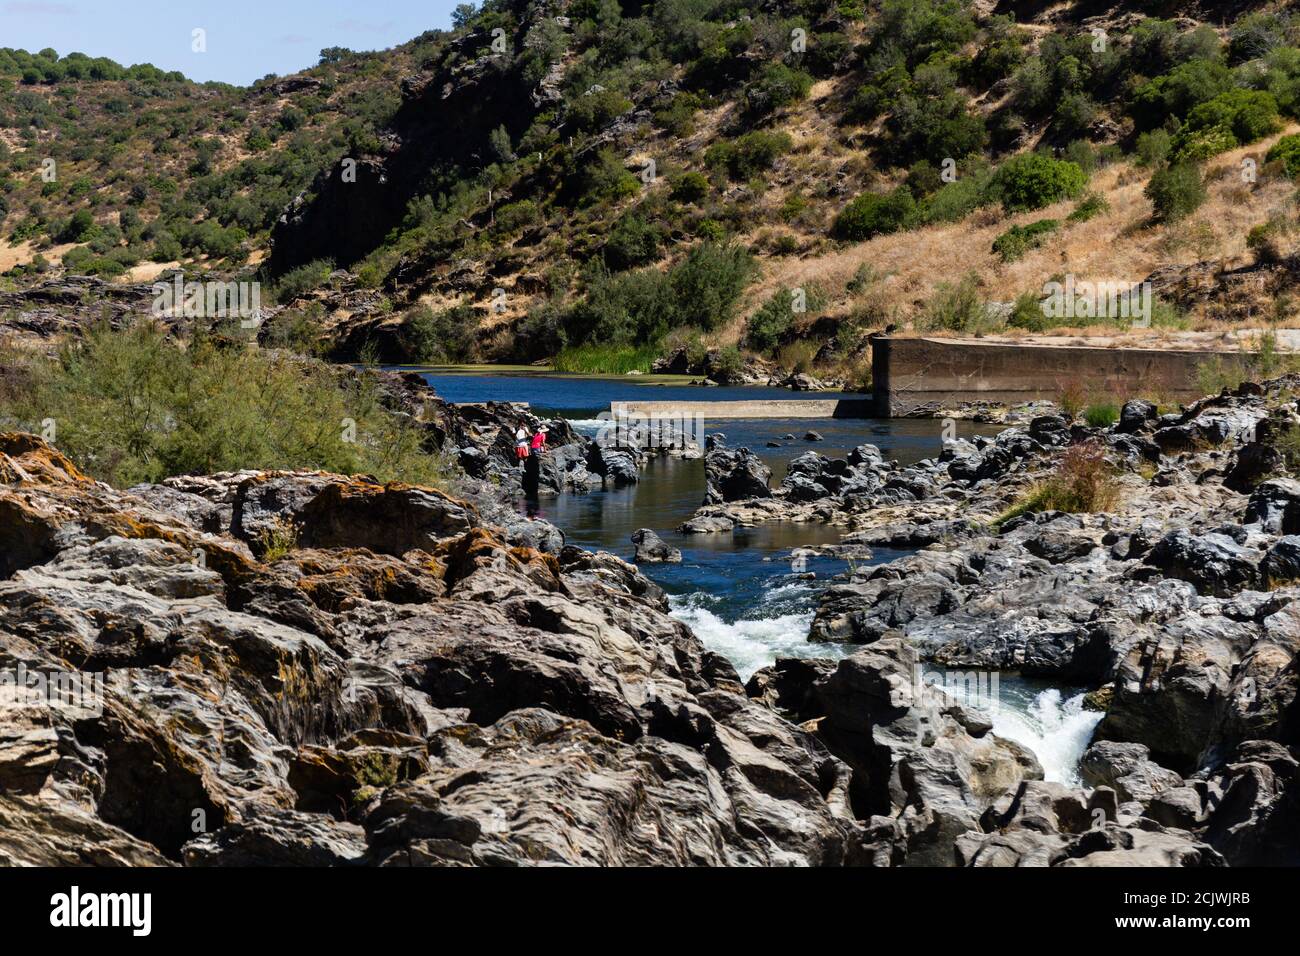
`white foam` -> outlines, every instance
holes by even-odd
[[[813,645],[808,642],[808,631],[813,618],[813,612],[794,613],[759,619],[741,619],[730,624],[704,605],[707,596],[697,594],[673,599],[672,616],[688,625],[708,649],[724,656],[735,666],[742,679],[747,680],[756,671],[773,663],[777,657],[840,656],[839,645]]]
[[[1061,691],[1050,688],[1038,694],[1024,711],[1015,708],[1002,701],[993,720],[995,733],[1030,748],[1043,766],[1045,780],[1078,786],[1078,763],[1091,738],[1093,731],[1102,718],[1103,713],[1083,709],[1084,695],[1079,694],[1063,702]]]

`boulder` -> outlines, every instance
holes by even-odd
[[[681,550],[669,546],[652,529],[640,529],[631,536],[632,543],[636,546],[634,560],[637,564],[648,563],[679,563],[683,560]]]
[[[712,504],[770,497],[772,493],[770,487],[771,470],[755,455],[746,448],[731,450],[724,448],[716,448],[707,454],[705,461],[707,490],[705,504]]]
[[[1120,419],[1115,428],[1122,433],[1131,434],[1142,430],[1155,422],[1158,417],[1158,409],[1154,403],[1143,399],[1134,399],[1123,404],[1120,414]]]

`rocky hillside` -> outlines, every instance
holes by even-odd
[[[985,331],[990,323],[1037,331],[1051,325],[1033,302],[1044,281],[1063,273],[1137,283],[1152,276],[1162,299],[1155,324],[1178,329],[1287,318],[1293,245],[1300,25],[1282,3],[998,4],[960,0],[896,0],[880,5],[774,2],[746,10],[715,0],[634,6],[565,0],[495,0],[456,25],[381,54],[324,51],[319,67],[240,90],[70,56],[0,54],[0,204],[11,282],[25,286],[50,269],[145,280],[176,264],[229,276],[255,267],[300,318],[299,348],[392,360],[537,359],[565,353],[568,362],[644,367],[664,352],[738,346],[801,368],[814,364],[858,372],[864,335],[893,323],[937,331]],[[57,180],[43,181],[44,159],[55,160]]]

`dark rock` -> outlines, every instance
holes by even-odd
[[[680,563],[682,559],[681,550],[668,546],[652,529],[640,529],[631,535],[631,540],[636,547],[634,560],[637,564],[646,563]]]
[[[1166,534],[1145,557],[1145,563],[1158,568],[1167,576],[1191,582],[1203,594],[1226,596],[1259,584],[1259,554],[1243,547],[1231,538],[1221,534],[1194,535],[1185,529]]]
[[[705,461],[707,489],[705,503],[710,504],[770,497],[772,492],[769,486],[772,471],[755,455],[747,449],[730,450],[723,448],[716,448],[707,454]]]
[[[1142,399],[1137,399],[1126,402],[1122,407],[1119,421],[1116,427],[1119,432],[1129,434],[1137,432],[1155,422],[1158,416],[1157,406],[1152,402]]]

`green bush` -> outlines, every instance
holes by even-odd
[[[1266,155],[1266,162],[1280,161],[1283,165],[1287,176],[1293,179],[1300,178],[1300,134],[1291,134],[1280,138],[1269,150]]]
[[[785,339],[794,322],[798,301],[795,290],[781,289],[750,317],[746,325],[745,342],[751,350],[771,355]],[[818,312],[822,305],[822,295],[817,289],[805,289],[803,305],[808,312]]]
[[[1110,207],[1109,203],[1104,196],[1098,193],[1088,193],[1069,214],[1067,221],[1071,223],[1083,223],[1089,221],[1097,216],[1109,211]]]
[[[1281,124],[1276,101],[1272,94],[1264,91],[1235,89],[1218,95],[1211,100],[1196,107],[1189,113],[1185,127],[1195,130],[1223,127],[1229,129],[1240,143],[1251,143],[1274,132]]]
[[[79,243],[86,242],[93,238],[97,233],[98,228],[90,211],[84,209],[76,211],[59,232],[56,238],[59,243]]]
[[[621,94],[610,90],[599,90],[574,97],[568,104],[568,120],[576,130],[584,132],[599,130],[616,118],[633,109],[633,103]]]
[[[1054,219],[1044,219],[1022,226],[1013,226],[996,238],[992,246],[992,251],[1000,256],[1003,262],[1013,262],[1023,257],[1026,252],[1042,245],[1048,235],[1059,229],[1059,222]]]
[[[1115,424],[1120,419],[1120,408],[1113,402],[1106,401],[1090,404],[1083,412],[1084,419],[1089,426],[1095,428],[1105,428]]]
[[[686,259],[669,271],[668,276],[676,303],[677,320],[669,325],[690,325],[710,330],[730,324],[741,296],[754,274],[756,266],[752,257],[743,247],[733,244],[705,242],[693,248]]]
[[[1032,332],[1043,332],[1054,326],[1054,322],[1045,314],[1040,297],[1033,292],[1026,292],[1019,295],[1015,301],[1006,321],[1007,326]]]
[[[585,164],[579,174],[580,204],[588,205],[604,201],[616,201],[636,194],[640,188],[640,181],[627,169],[610,148],[605,148],[598,151],[592,159]]]
[[[787,133],[762,130],[756,130],[731,140],[716,143],[705,151],[705,162],[712,168],[724,168],[732,180],[745,181],[772,166],[777,157],[789,151],[793,142]]]
[[[778,61],[766,65],[755,79],[744,88],[743,96],[747,111],[756,116],[767,115],[783,107],[802,100],[807,96],[812,84],[812,77],[800,70],[793,69]]]
[[[1087,177],[1075,163],[1055,159],[1040,153],[1029,153],[1014,157],[1003,164],[994,174],[990,189],[1000,198],[1005,211],[1016,212],[1038,209],[1064,199],[1080,197],[1087,185]]]
[[[333,268],[333,263],[327,260],[316,260],[285,273],[275,283],[273,288],[274,300],[279,303],[287,303],[319,288],[325,283]]]
[[[479,322],[475,311],[467,303],[436,312],[426,305],[417,306],[407,314],[401,326],[399,336],[406,362],[416,364],[461,363],[473,357]]]
[[[614,272],[645,265],[659,259],[663,233],[662,227],[648,222],[638,214],[630,213],[618,220],[610,232],[602,251],[606,266]]]
[[[697,204],[708,196],[711,187],[708,178],[699,172],[687,172],[672,182],[670,198],[679,202]]]
[[[1139,163],[1147,167],[1156,167],[1163,163],[1170,153],[1172,146],[1171,135],[1161,127],[1151,131],[1139,135],[1136,145],[1136,151]]]
[[[916,215],[916,204],[911,192],[905,187],[900,187],[885,195],[866,193],[856,198],[836,216],[832,228],[833,236],[848,241],[859,241],[869,239],[875,236],[899,231],[912,223]]]
[[[707,330],[730,324],[740,297],[755,271],[753,257],[740,246],[706,241],[693,248],[686,258],[664,274],[652,267],[614,274],[600,267],[590,279],[586,296],[563,315],[561,344],[578,345],[593,343],[636,345],[657,342],[671,329],[689,325]]]
[[[925,305],[918,323],[923,330],[980,333],[991,325],[988,306],[980,293],[978,277],[972,273],[967,275],[957,282],[940,284]]]
[[[182,474],[206,474],[243,469],[316,469],[431,485],[443,484],[447,473],[440,458],[424,451],[425,432],[407,417],[390,411],[384,404],[382,387],[373,377],[279,352],[270,352],[198,338],[183,347],[152,322],[141,322],[118,332],[101,323],[54,358],[37,357],[15,380],[8,377],[0,393],[0,418],[30,429],[47,417],[58,421],[58,447],[91,475],[121,487]]]
[[[1173,222],[1186,217],[1202,205],[1208,196],[1199,168],[1190,163],[1178,163],[1157,171],[1152,177],[1144,192],[1153,205],[1155,218],[1160,221]]]
[[[1201,160],[1233,148],[1238,145],[1253,142],[1275,131],[1280,125],[1277,102],[1271,93],[1244,89],[1235,89],[1221,94],[1191,110],[1184,124],[1172,141],[1172,154],[1176,160]]]
[[[1164,125],[1170,117],[1183,118],[1196,106],[1232,89],[1234,85],[1232,72],[1222,63],[1199,59],[1183,63],[1166,74],[1147,82],[1137,89],[1129,106],[1141,130],[1153,129]]]
[[[989,185],[993,172],[986,167],[977,167],[974,171],[966,172],[959,178],[942,186],[922,203],[919,213],[920,219],[927,223],[956,222],[962,220],[976,209],[989,203]]]

